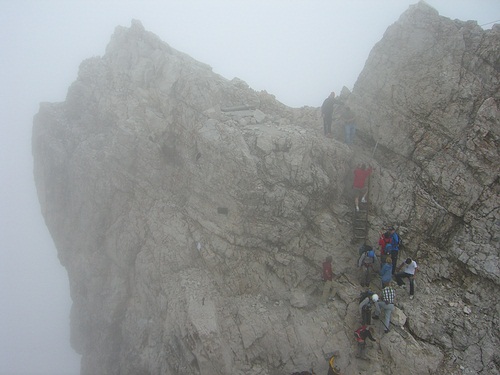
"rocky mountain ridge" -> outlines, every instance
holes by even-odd
[[[352,148],[342,143],[338,126],[335,140],[323,137],[319,108],[288,108],[266,92],[255,92],[241,79],[228,80],[212,72],[211,68],[168,46],[134,20],[130,28],[117,27],[104,56],[84,60],[64,103],[43,103],[34,119],[33,138],[34,172],[41,208],[62,262],[68,271],[72,300],[72,345],[82,356],[82,374],[285,374],[314,367],[317,373],[326,373],[325,354],[339,349],[338,365],[345,374],[455,374],[499,374],[499,243],[500,27],[483,30],[475,22],[451,21],[422,2],[410,7],[374,47],[351,93],[346,89],[339,98],[356,112],[357,138]],[[359,325],[357,300],[360,290],[356,265],[358,244],[351,243],[353,208],[350,193],[352,168],[361,161],[375,167],[370,189],[368,239],[374,244],[384,223],[396,223],[405,243],[402,256],[413,256],[419,264],[416,299],[412,300],[399,288],[391,333],[385,334],[380,324],[375,324],[377,342],[369,349],[370,363],[354,358],[355,346],[352,333]],[[337,299],[325,306],[321,301],[320,265],[326,255],[333,255]]]

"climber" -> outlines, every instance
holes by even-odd
[[[362,324],[365,325],[371,325],[371,317],[372,309],[371,311],[372,304],[376,304],[379,299],[378,295],[368,290],[368,291],[361,293],[360,301],[359,306],[359,311],[361,316]]]
[[[379,232],[380,235],[378,243],[380,252],[381,264],[385,263],[385,259],[387,255],[387,254],[385,250],[387,244],[390,244],[391,240],[390,232],[386,230],[382,229],[383,230]]]
[[[340,371],[334,364],[336,357],[339,356],[339,351],[337,350],[328,355],[328,371],[327,375],[341,375]]]
[[[363,269],[362,270],[361,286],[369,287],[370,281],[371,273],[375,271],[374,266],[378,261],[375,252],[371,246],[366,246],[364,251],[361,255],[358,261],[358,267]]]
[[[353,143],[353,139],[355,135],[356,130],[355,121],[355,117],[353,112],[349,106],[345,105],[342,115],[342,119],[344,123],[344,133],[345,143],[350,146]]]
[[[385,329],[384,333],[388,333],[390,330],[390,322],[392,311],[394,310],[394,306],[396,294],[394,289],[391,285],[391,282],[386,282],[382,291],[382,298],[375,305],[376,309],[376,313],[373,319],[379,319],[381,309],[385,310],[384,311],[384,322],[383,322]],[[387,259],[390,260],[390,258]]]
[[[398,260],[399,251],[400,239],[399,234],[398,234],[393,226],[389,227],[389,231],[391,239],[391,244],[390,253],[392,260],[393,269],[392,270],[392,274],[395,274],[396,269]]]
[[[392,281],[392,259],[391,257],[387,257],[385,262],[381,268],[379,272],[381,279],[382,287],[383,289],[384,285]]]
[[[367,168],[364,163],[357,167],[354,171],[354,175],[353,188],[356,211],[359,211],[359,199],[362,194],[361,201],[363,203],[367,203],[366,199],[366,195],[368,191],[368,186],[365,186],[367,177],[371,175],[372,171],[372,167]]]
[[[335,92],[331,92],[331,93],[328,98],[325,99],[321,107],[321,113],[323,118],[324,124],[324,135],[329,138],[332,138],[331,125],[332,125],[333,115],[333,110],[335,98]]]
[[[333,284],[332,260],[332,256],[327,256],[324,261],[322,265],[322,277],[324,284],[323,288],[322,299],[325,304],[329,301],[334,301]]]
[[[410,299],[414,299],[414,284],[415,278],[418,268],[418,266],[416,262],[410,258],[407,258],[398,268],[398,272],[404,265],[405,267],[403,272],[399,272],[395,275],[396,281],[399,287],[405,288],[406,286],[402,279],[404,278],[408,278],[410,283]]]
[[[358,348],[356,356],[356,358],[367,359],[366,354],[366,340],[368,337],[371,341],[375,342],[376,341],[373,336],[374,334],[374,330],[373,326],[368,328],[365,324],[363,326],[359,328],[354,332],[355,338],[358,344]]]

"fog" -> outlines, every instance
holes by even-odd
[[[146,29],[156,34],[171,46],[213,67],[215,72],[229,79],[236,77],[244,80],[255,90],[265,90],[290,107],[319,106],[332,90],[339,92],[344,85],[351,90],[373,45],[381,39],[385,30],[415,1],[397,0],[336,0],[172,1],[44,1],[0,0],[0,42],[1,132],[0,163],[2,182],[0,186],[1,243],[0,274],[2,308],[0,318],[0,374],[65,374],[78,374],[80,357],[71,349],[69,339],[69,317],[71,304],[66,271],[59,263],[56,250],[41,215],[33,180],[31,146],[32,118],[38,111],[39,103],[64,101],[68,87],[76,79],[79,65],[87,57],[102,56],[116,25],[129,26],[132,19],[139,19]],[[496,0],[428,0],[441,14],[452,19],[475,20],[482,25],[500,19],[500,2]]]

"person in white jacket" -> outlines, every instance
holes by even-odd
[[[417,262],[411,259],[412,258],[407,258],[397,269],[398,273],[395,274],[396,281],[399,287],[405,288],[406,284],[404,283],[403,278],[408,278],[410,285],[410,299],[414,299],[415,285],[415,278],[418,268]],[[404,267],[403,272],[399,272],[403,267]]]

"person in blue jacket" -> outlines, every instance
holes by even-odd
[[[399,236],[396,232],[395,228],[394,227],[390,227],[389,229],[391,237],[391,250],[390,252],[392,260],[392,274],[394,275],[396,271],[398,259],[399,251],[399,245],[400,241]]]
[[[391,281],[392,281],[392,259],[391,257],[387,257],[385,262],[381,268],[379,272],[381,277],[382,288],[385,287],[383,286]]]

